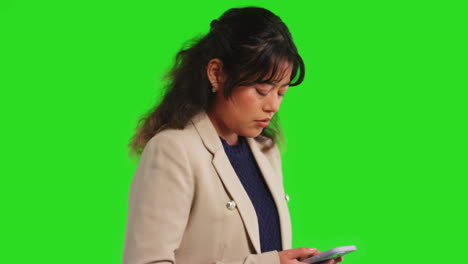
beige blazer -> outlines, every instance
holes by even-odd
[[[171,129],[164,130],[153,137],[144,149],[130,188],[127,226],[125,238],[123,264],[166,263],[206,264],[215,263],[231,263],[274,264],[280,262],[276,251],[260,253],[259,227],[255,210],[248,196],[229,161],[216,131],[206,113],[202,112],[195,116],[183,130]],[[283,249],[291,249],[291,228],[288,208],[283,186],[280,154],[277,147],[265,152],[261,151],[262,144],[251,138],[247,138],[249,145],[275,201],[279,215]]]

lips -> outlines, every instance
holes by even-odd
[[[264,127],[268,126],[269,122],[272,119],[268,118],[264,118],[266,119],[259,120],[255,120],[255,121],[259,126]]]

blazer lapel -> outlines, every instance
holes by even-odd
[[[229,160],[224,151],[216,152],[213,160],[213,164],[225,186],[237,205],[237,207],[246,227],[248,234],[257,253],[261,253],[258,222],[256,213],[248,195],[242,185]]]
[[[266,182],[269,188],[277,207],[279,217],[282,241],[283,250],[291,248],[291,243],[292,239],[291,234],[291,226],[289,212],[285,199],[283,187],[282,175],[277,175],[270,163],[264,154],[263,154],[254,138],[247,138],[248,142],[259,167]]]
[[[201,113],[192,118],[192,122],[199,134],[205,146],[214,156],[212,162],[219,176],[233,200],[236,202],[238,210],[246,228],[248,235],[257,253],[261,253],[258,222],[256,213],[248,195],[242,185],[225,152],[220,139],[208,116],[205,112],[201,112]]]

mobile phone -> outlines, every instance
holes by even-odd
[[[331,249],[309,258],[302,260],[302,262],[309,263],[315,263],[327,260],[332,258],[336,258],[343,255],[347,254],[356,250],[356,246],[352,245],[350,246],[344,246]]]

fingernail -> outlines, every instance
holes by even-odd
[[[308,248],[308,250],[314,251],[318,250],[315,248]]]

